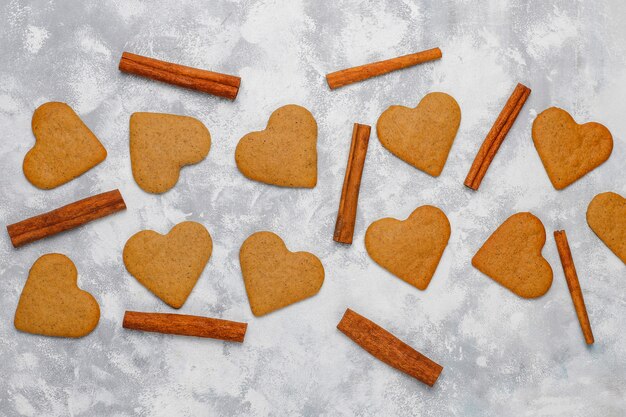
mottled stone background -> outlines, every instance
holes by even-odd
[[[626,267],[593,233],[585,222],[586,207],[596,193],[611,190],[626,196],[626,8],[623,1],[359,1],[98,1],[3,1],[0,7],[0,188],[0,224],[8,224],[94,193],[120,188],[129,210],[78,229],[14,250],[5,232],[0,233],[0,415],[49,416],[319,416],[449,416],[624,416],[626,399]],[[214,255],[181,312],[250,322],[245,344],[126,331],[120,325],[125,309],[172,312],[125,271],[121,256],[124,242],[144,227],[163,232],[186,218],[202,222],[214,236]],[[372,124],[391,103],[413,106],[429,91],[443,91],[455,96],[462,109],[461,127],[441,177],[432,178],[384,151],[373,131],[364,172],[354,245],[335,245],[332,237],[353,122]],[[233,152],[240,136],[263,128],[275,107],[294,102],[310,109],[319,123],[319,179],[313,190],[282,189],[249,181],[237,171]],[[80,286],[95,295],[103,313],[96,331],[81,340],[65,340],[18,333],[11,322],[29,268],[42,253],[64,252],[77,264]],[[317,253],[326,268],[326,280],[318,296],[262,318],[251,316],[238,263],[238,247],[251,232],[266,229],[279,233],[291,249]],[[147,195],[133,182],[128,151],[128,116],[138,110],[197,116],[210,130],[213,141],[207,160],[183,170],[178,186],[164,195]],[[22,159],[34,141],[29,125],[34,108],[51,99],[69,103],[107,147],[108,159],[81,177],[52,191],[38,190],[27,182],[21,170]],[[369,259],[362,244],[366,226],[382,216],[405,218],[416,206],[434,203],[447,213],[454,231],[430,288],[422,292],[387,273]],[[511,214],[528,209],[541,218],[549,235],[543,252],[554,270],[554,284],[546,295],[533,301],[519,298],[472,268],[469,260],[488,235]],[[614,134],[615,146],[609,161],[564,191],[554,191],[532,144],[530,130],[535,114],[553,105],[567,109],[579,121],[603,122]],[[334,328],[348,306],[376,321],[445,367],[436,387],[430,388],[373,359]],[[119,73],[116,66],[123,50],[241,76],[244,82],[235,102]],[[462,184],[477,149],[516,82],[530,86],[533,92],[476,194]],[[442,47],[443,59],[331,92],[323,77],[329,71],[434,47]],[[596,339],[592,347],[585,346],[559,262],[551,231],[567,229]]]

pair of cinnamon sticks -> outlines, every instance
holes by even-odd
[[[126,52],[123,52],[119,65],[121,71],[200,91],[234,100],[238,93],[241,82],[240,77],[194,68]],[[327,74],[326,78],[330,88],[334,89],[373,77],[433,60],[441,58],[442,54],[438,47],[428,50],[347,69]]]
[[[340,243],[351,244],[353,239],[361,179],[371,131],[371,126],[355,123],[353,129],[352,138],[344,180],[333,239]],[[343,86],[429,61],[441,58],[442,54],[440,48],[434,48],[429,50],[359,66],[327,74],[326,78],[330,88],[335,89]]]
[[[432,387],[444,368],[415,350],[389,332],[368,319],[351,310],[347,309],[337,328],[368,352],[378,359]],[[124,316],[123,327],[127,329],[161,333],[210,338],[243,343],[248,324],[211,318],[177,314],[147,313],[127,311]]]

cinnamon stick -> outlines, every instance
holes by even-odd
[[[355,123],[353,129],[351,144],[339,207],[334,234],[334,240],[341,243],[351,244],[353,238],[361,179],[371,130],[370,126]]]
[[[353,83],[381,75],[394,71],[441,58],[443,54],[439,48],[434,48],[428,50],[415,53],[377,62],[367,64],[338,71],[326,75],[327,82],[330,88],[335,89]]]
[[[240,77],[208,71],[159,60],[134,54],[127,52],[123,52],[119,65],[119,70],[125,72],[180,86],[204,92],[233,100],[237,96],[241,81]]]
[[[512,126],[532,90],[520,83],[518,83],[485,139],[477,154],[464,183],[468,187],[474,190],[478,189],[486,173],[498,150]]]
[[[366,318],[351,310],[347,309],[337,328],[368,352],[378,359],[432,387],[442,371],[443,367],[418,352],[386,330]]]
[[[562,230],[553,232],[566,280],[576,312],[586,342],[589,346],[594,343],[594,339],[584,300],[570,249],[565,231]]]
[[[7,226],[7,230],[14,248],[61,232],[66,230],[75,228],[89,222],[127,208],[119,190],[117,189],[80,200],[46,213]]]
[[[244,339],[247,328],[247,323],[237,322],[213,318],[189,315],[161,313],[149,313],[130,311],[126,311],[123,320],[123,327],[127,329],[152,332],[217,339],[242,343]]]

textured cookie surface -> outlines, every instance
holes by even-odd
[[[597,167],[608,159],[612,151],[613,145],[612,135],[606,127],[598,123],[592,122],[578,125],[567,111],[552,106],[539,114],[533,123],[532,130],[533,141],[551,182],[556,189],[563,189]]]
[[[438,176],[442,171],[459,127],[461,116],[461,112],[458,104],[454,98],[447,94],[438,92],[426,94],[415,109],[396,105],[391,106],[382,113],[377,122],[377,135],[382,145],[402,160],[432,176]]]
[[[439,208],[432,206],[420,206],[404,221],[391,218],[386,218],[375,221],[368,227],[365,237],[365,245],[368,253],[373,260],[393,274],[410,284],[421,290],[426,289],[430,282],[450,237],[450,224],[445,214]]]
[[[192,117],[167,114],[139,112],[131,115],[130,122],[130,151],[133,176],[138,185],[146,192],[155,193],[162,193],[174,187],[179,178],[180,170],[183,166],[200,162],[206,157],[210,149],[211,139],[210,133],[203,123]]]
[[[212,251],[212,240],[210,234],[203,225],[189,220],[175,225],[166,236],[150,230],[144,230],[132,236],[127,242],[124,248],[123,255],[124,264],[129,272],[143,285],[163,301],[172,307],[179,308],[183,305],[194,287],[211,255]]]
[[[248,178],[269,184],[287,187],[297,187],[310,188],[315,187],[317,180],[317,124],[311,113],[303,107],[295,105],[286,105],[275,110],[270,117],[266,129],[262,131],[248,133],[239,142],[236,149],[235,157],[238,168]]]
[[[245,240],[240,249],[240,262],[245,286],[252,312],[256,316],[261,316],[317,294],[324,282],[324,269],[322,263],[315,255],[305,252],[290,252],[280,237],[270,232],[256,232]]]
[[[100,310],[97,302],[91,294],[78,288],[77,283],[77,271],[73,262],[63,254],[47,254],[40,257],[31,267],[28,278],[22,291],[15,314],[14,325],[19,331],[50,336],[78,338],[87,335],[97,326],[100,316]]]
[[[502,223],[483,245],[472,259],[472,265],[483,273],[521,297],[528,298],[538,297],[546,293],[551,286],[553,275],[551,267],[541,254],[546,238],[544,226],[538,218],[530,213],[525,212],[514,214]]]
[[[598,237],[626,264],[626,199],[616,193],[610,192],[606,192],[597,195],[593,198],[588,207],[586,215],[588,224]]]
[[[98,139],[67,104],[59,102],[48,102],[37,108],[33,115],[32,122],[32,128],[36,141],[35,145],[26,154],[23,163],[23,170],[27,179],[35,186],[44,189],[51,189],[61,185],[79,176],[104,160],[108,154]]]

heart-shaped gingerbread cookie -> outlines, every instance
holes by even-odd
[[[130,122],[130,153],[133,176],[138,185],[145,191],[151,193],[163,193],[174,187],[178,180],[181,168],[186,165],[195,164],[203,160],[208,154],[211,143],[211,137],[209,132],[202,122],[192,117],[167,114],[139,112],[131,115]]]
[[[318,293],[324,281],[324,267],[318,258],[309,252],[290,252],[280,237],[270,232],[257,232],[246,239],[240,250],[240,262],[245,286],[252,312],[256,316],[261,316],[312,296]]]
[[[536,298],[546,293],[551,286],[553,275],[551,267],[541,253],[546,239],[545,229],[541,221],[531,213],[524,212],[513,215],[504,221],[487,240],[472,259],[472,265],[479,270],[514,293],[525,298]]]
[[[78,338],[84,336],[92,332],[99,322],[100,314],[99,305],[92,295],[78,288],[77,283],[77,271],[73,262],[66,255],[52,253],[41,256],[32,266],[21,294],[15,314],[14,324],[17,329],[24,332],[49,336]]]
[[[23,170],[27,179],[35,186],[44,189],[52,189],[68,182],[84,173],[104,160],[107,156],[107,152],[98,139],[83,122],[69,105],[59,102],[48,102],[37,108],[33,115],[32,122],[32,128],[36,141],[35,145],[26,154],[23,163]]]
[[[368,227],[365,237],[365,246],[370,257],[382,267],[403,280],[421,290],[425,290],[429,284],[447,244],[451,233],[450,224],[444,212],[435,206],[426,205],[417,208],[407,219],[402,221],[392,218],[385,218],[375,221]]]
[[[626,199],[617,193],[609,192],[605,192],[595,196],[590,203],[587,209],[586,216],[588,224],[598,237],[626,264]]]
[[[539,114],[533,123],[532,130],[533,141],[551,182],[557,190],[563,189],[600,165],[608,159],[612,151],[613,145],[612,135],[606,127],[598,123],[592,122],[580,125],[576,123],[569,113],[559,108],[551,107]]]
[[[143,285],[163,301],[174,308],[182,307],[195,285],[212,253],[212,239],[205,227],[197,222],[185,221],[174,226],[166,236],[150,230],[144,230],[132,236],[127,242],[123,251],[123,260],[128,271]]]
[[[377,135],[382,145],[402,160],[432,176],[437,176],[441,174],[459,127],[461,116],[460,107],[454,98],[447,94],[439,92],[434,92],[426,95],[415,109],[396,105],[391,106],[382,113],[377,122]]]
[[[315,187],[317,180],[317,124],[311,113],[303,107],[296,105],[286,105],[275,110],[271,115],[265,130],[249,133],[240,139],[236,149],[235,157],[238,168],[247,178],[266,183],[286,187],[296,187],[311,188]]]

